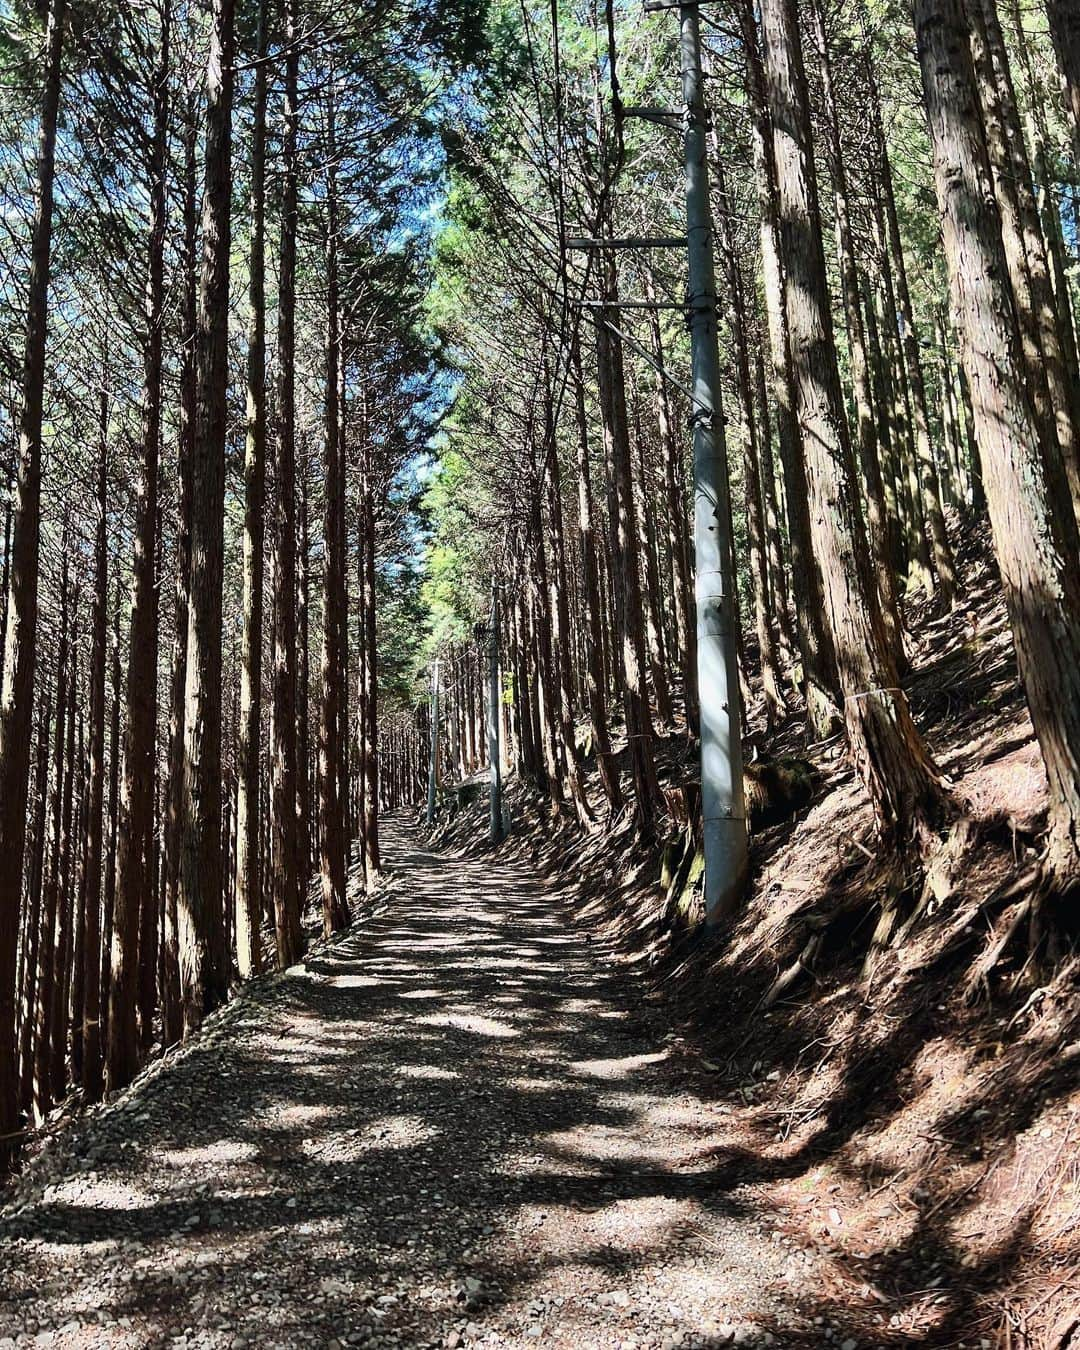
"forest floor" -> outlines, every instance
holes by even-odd
[[[352,929],[282,976],[264,977],[208,1021],[197,1039],[157,1063],[115,1101],[56,1123],[31,1153],[0,1221],[0,1346],[404,1346],[701,1347],[728,1344],[857,1346],[840,1317],[816,1313],[820,1258],[783,1238],[762,1189],[727,1162],[732,1142],[727,1108],[702,1097],[644,992],[570,916],[566,893],[519,863],[455,858],[429,850],[416,831],[390,820],[385,839],[389,883]]]

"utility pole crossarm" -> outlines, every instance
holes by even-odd
[[[651,122],[678,131],[684,128],[684,119],[681,114],[673,110],[647,106],[623,106],[622,111],[623,117],[630,117]]]
[[[568,248],[576,250],[590,250],[650,248],[685,248],[687,244],[686,238],[669,236],[647,237],[607,238],[569,237],[566,242]]]

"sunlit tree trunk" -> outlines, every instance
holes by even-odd
[[[165,895],[163,949],[163,1040],[166,1047],[178,1041],[183,1031],[178,948],[178,908],[181,824],[183,813],[186,662],[191,564],[191,502],[196,408],[197,258],[196,108],[193,98],[186,108],[184,132],[183,283],[181,309],[183,346],[181,350],[174,591],[174,633],[170,667],[169,717],[164,830]]]
[[[181,831],[178,930],[184,1028],[192,1031],[227,995],[228,967],[224,928],[221,836],[222,802],[222,631],[223,527],[228,351],[234,8],[234,0],[211,0],[212,33],[206,85],[205,182],[202,225],[203,257],[196,341],[197,365],[196,427],[192,449],[191,560],[185,702],[184,786]]]
[[[267,2],[259,0],[256,16],[257,29],[252,118],[249,313],[247,368],[247,419],[244,468],[243,578],[240,701],[237,756],[236,953],[241,979],[258,973],[261,967],[260,933],[262,905],[259,864],[262,649],[264,514],[267,415],[266,411],[265,264],[265,163],[267,92]]]
[[[784,263],[780,234],[777,164],[754,5],[748,0],[739,0],[738,16],[746,66],[746,79],[753,143],[755,182],[761,222],[760,241],[772,370],[771,389],[776,410],[780,456],[785,478],[791,579],[808,719],[816,737],[828,736],[836,721],[836,671],[830,636],[824,628],[821,583],[812,548],[806,482],[806,465],[797,418],[787,315],[783,305]]]
[[[33,830],[33,852],[29,877],[27,910],[25,922],[28,928],[25,960],[22,978],[22,1017],[19,1033],[19,1103],[26,1112],[33,1106],[34,1055],[37,1020],[37,997],[40,945],[43,932],[42,907],[45,858],[48,831],[49,775],[49,736],[53,699],[47,688],[42,692],[39,705],[35,778],[35,810]]]
[[[341,337],[339,301],[336,165],[331,161],[328,174],[326,256],[327,282],[327,338],[325,403],[323,529],[323,616],[320,679],[320,713],[318,733],[318,765],[321,879],[324,933],[330,933],[346,911],[347,843],[339,793],[339,761],[341,753],[341,691],[348,675],[343,668],[341,597],[341,535],[344,529],[344,485],[341,481],[341,467],[339,414],[341,398]],[[332,144],[334,93],[331,83],[328,101],[328,141]]]
[[[1027,331],[1031,363],[1038,367],[1040,394],[1044,384],[1052,425],[1072,497],[1074,512],[1080,520],[1080,425],[1075,390],[1064,355],[1043,235],[1032,183],[1032,172],[1017,107],[1010,64],[998,18],[996,0],[971,0],[975,8],[972,26],[976,74],[988,127],[994,127],[990,148],[997,192],[1002,198],[1003,241],[1013,257],[1009,267],[1015,272],[1014,295],[1018,307],[1030,306],[1020,314],[1022,331]]]
[[[80,584],[76,582],[73,593],[68,675],[67,679],[63,787],[60,820],[60,843],[58,859],[56,940],[53,964],[52,1003],[47,1075],[51,1100],[59,1103],[66,1096],[73,911],[74,812],[76,769],[75,757],[78,680]]]
[[[769,96],[779,188],[785,307],[788,319],[799,423],[803,435],[814,549],[823,578],[825,606],[840,675],[849,745],[857,772],[873,804],[883,836],[897,850],[926,844],[947,815],[947,801],[938,774],[914,725],[888,649],[854,491],[852,457],[835,348],[811,142],[809,106],[795,0],[763,0],[763,16]]]
[[[297,841],[296,627],[295,384],[296,259],[298,196],[298,99],[299,37],[297,0],[287,0],[282,155],[283,172],[279,261],[277,363],[278,373],[277,422],[272,553],[273,627],[271,753],[272,795],[272,853],[271,888],[274,897],[278,968],[290,966],[300,954],[300,931]]]

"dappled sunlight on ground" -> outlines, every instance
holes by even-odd
[[[768,1212],[701,1151],[703,1141],[722,1154],[723,1121],[674,1078],[668,1048],[646,1022],[620,976],[569,924],[558,897],[522,871],[425,854],[396,826],[386,842],[398,880],[379,910],[284,978],[264,979],[210,1021],[201,1038],[146,1075],[129,1093],[68,1129],[26,1172],[19,1201],[0,1222],[0,1335],[52,1329],[56,1346],[355,1344],[374,1347],[468,1344],[599,1347],[721,1344],[737,1326],[748,1341],[795,1344],[814,1332],[769,1231]]]

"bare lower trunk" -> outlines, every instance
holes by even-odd
[[[347,842],[339,793],[339,763],[341,752],[341,690],[347,678],[343,666],[340,563],[340,541],[344,526],[344,485],[341,480],[340,431],[339,427],[341,339],[338,295],[336,166],[331,164],[328,182],[327,267],[327,375],[325,395],[323,554],[323,628],[320,677],[320,714],[318,736],[318,774],[320,813],[320,857],[324,933],[330,933],[346,911]],[[333,127],[332,88],[328,122]]]
[[[87,1101],[99,1101],[103,1091],[103,1073],[100,1004],[101,935],[100,921],[105,765],[105,690],[108,630],[107,479],[107,432],[108,394],[102,390],[101,436],[97,470],[97,519],[95,550],[95,577],[92,606],[89,699],[89,773],[86,828],[86,884],[84,950],[85,977],[82,1007],[83,1039],[82,1085]]]
[[[18,1115],[15,985],[33,712],[34,677],[37,651],[41,462],[48,298],[50,276],[54,167],[66,0],[52,0],[48,12],[38,143],[37,177],[26,316],[16,502],[12,538],[12,558],[5,630],[3,696],[0,705],[0,1167],[7,1156]]]
[[[829,735],[836,721],[835,695],[837,682],[831,639],[824,627],[821,579],[817,570],[811,540],[804,453],[795,410],[795,395],[787,317],[782,301],[784,264],[780,236],[777,166],[754,8],[749,0],[739,0],[738,15],[745,56],[754,150],[755,180],[761,220],[760,239],[772,369],[771,388],[776,409],[780,455],[785,478],[792,588],[802,666],[802,683],[811,728],[818,737]]]
[[[260,931],[262,902],[259,865],[263,575],[265,462],[266,452],[265,289],[265,125],[267,105],[267,0],[259,0],[257,15],[256,66],[254,79],[251,163],[251,218],[246,436],[244,466],[243,603],[240,703],[237,754],[236,940],[237,963],[241,979],[257,974],[261,967]]]
[[[206,88],[205,188],[202,225],[203,257],[197,336],[197,396],[195,436],[192,450],[191,569],[185,700],[184,781],[178,908],[179,955],[185,1031],[192,1031],[228,994],[228,966],[224,927],[221,834],[222,772],[222,619],[223,539],[229,291],[234,0],[213,0],[211,45]]]
[[[273,626],[271,752],[272,796],[272,859],[271,882],[274,901],[278,967],[291,966],[300,953],[300,939],[296,801],[296,612],[295,399],[295,304],[298,191],[298,55],[297,0],[288,0],[284,125],[282,155],[284,171],[279,259],[278,392],[272,555],[272,622]]]
[[[948,804],[937,772],[914,725],[887,646],[854,491],[852,457],[834,342],[810,134],[810,115],[795,0],[764,0],[763,9],[769,95],[779,187],[785,306],[788,319],[799,419],[806,456],[814,549],[823,577],[826,613],[834,645],[843,693],[848,740],[854,764],[874,807],[883,836],[898,850],[925,843],[945,818]]]
[[[154,130],[150,164],[150,218],[146,315],[147,328],[142,418],[142,450],[136,494],[129,656],[126,689],[127,710],[121,778],[116,892],[110,988],[109,1032],[106,1047],[106,1077],[110,1092],[126,1086],[139,1070],[140,1045],[136,1027],[140,973],[140,917],[146,898],[154,896],[153,878],[148,872],[154,811],[153,793],[157,710],[157,609],[156,564],[158,459],[161,422],[165,231],[168,116],[169,17],[167,4],[163,7],[159,56],[154,79]],[[147,952],[141,968],[154,971]]]

